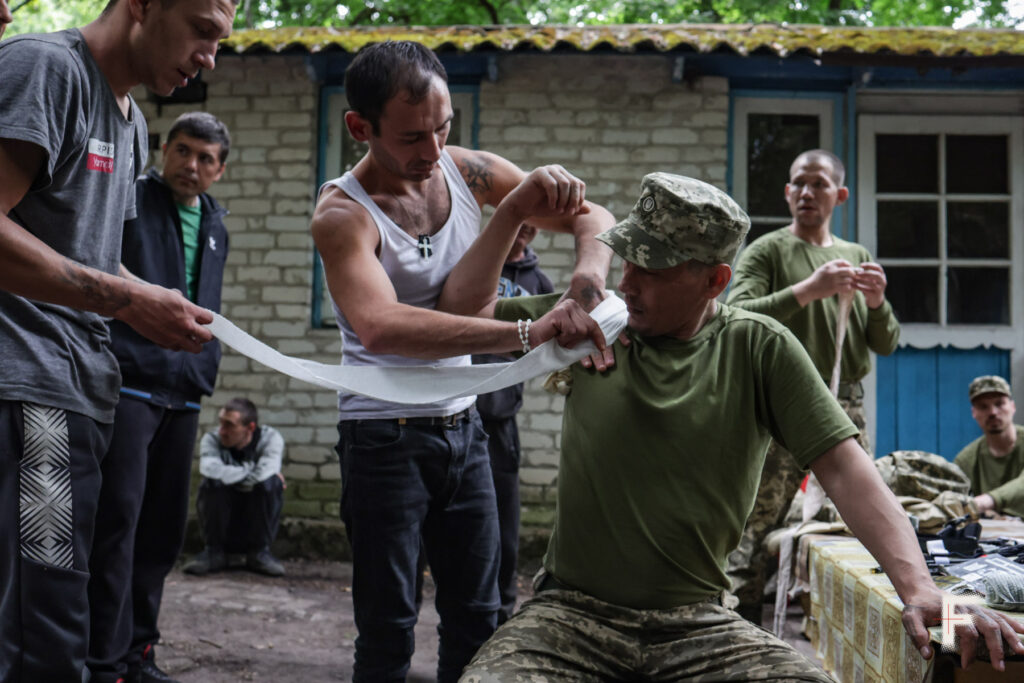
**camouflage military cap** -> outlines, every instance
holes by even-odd
[[[988,393],[999,393],[1007,396],[1011,396],[1011,390],[1007,381],[1000,376],[992,375],[976,377],[969,385],[969,400],[972,401],[979,396]]]
[[[640,197],[628,217],[613,228],[597,236],[624,259],[643,268],[662,269],[673,267],[692,258],[707,264],[731,263],[751,224],[748,216],[726,193],[711,185],[692,178],[660,172],[647,174],[642,181]]]

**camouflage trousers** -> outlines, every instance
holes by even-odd
[[[767,565],[775,560],[767,556],[762,544],[768,534],[782,526],[785,516],[805,474],[790,453],[773,440],[768,449],[754,506],[747,520],[739,545],[728,557],[727,573],[732,582],[732,593],[740,600],[738,610],[745,616],[759,618],[766,580],[776,569]],[[837,400],[860,431],[857,441],[870,454],[870,444],[866,434],[862,398]]]
[[[464,671],[459,683],[552,683],[563,681],[832,681],[828,675],[774,635],[748,622],[733,611],[719,605],[717,599],[665,610],[636,610],[609,604],[574,590],[544,590],[530,600],[486,642]]]

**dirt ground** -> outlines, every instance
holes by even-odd
[[[237,569],[204,577],[191,577],[176,569],[166,581],[160,624],[163,639],[157,650],[158,665],[183,683],[233,683],[239,681],[267,681],[321,683],[351,680],[354,631],[351,596],[351,563],[330,561],[286,561],[286,576],[278,579],[261,576]],[[427,580],[423,606],[416,630],[416,651],[407,681],[419,683],[435,680],[438,618],[433,608],[433,585]],[[792,612],[786,638],[805,654],[813,657],[809,643],[798,635],[799,613]],[[528,597],[530,566],[520,576],[520,598]]]
[[[285,561],[286,576],[278,579],[260,576],[239,569],[202,577],[188,576],[177,569],[167,578],[160,621],[162,640],[156,651],[158,665],[184,683],[233,683],[237,681],[271,681],[317,683],[351,680],[355,631],[351,598],[351,563],[316,561]],[[433,584],[427,580],[423,606],[416,630],[416,650],[407,681],[417,683],[436,680],[437,615],[433,607]],[[530,580],[521,578],[528,588]]]

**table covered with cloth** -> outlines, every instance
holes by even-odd
[[[918,683],[932,680],[933,667],[923,659],[901,624],[903,604],[886,575],[876,571],[878,564],[860,542],[850,537],[812,535],[800,539],[806,545],[807,569],[810,588],[809,610],[805,631],[827,671],[841,683]],[[1024,522],[987,522],[983,526],[983,537],[1008,536],[1024,540]],[[1024,680],[1024,663],[1008,662],[1006,680]],[[937,577],[936,582],[941,589],[961,582],[957,577]],[[941,628],[931,628],[934,650],[941,651]],[[1024,621],[1024,613],[1007,612],[1013,618]]]

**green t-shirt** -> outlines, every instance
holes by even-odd
[[[838,296],[812,301],[802,308],[793,294],[792,286],[810,276],[820,266],[830,261],[841,258],[855,265],[874,260],[863,246],[833,236],[833,245],[826,247],[815,246],[794,235],[787,227],[763,235],[745,248],[739,259],[727,301],[731,305],[771,316],[788,327],[804,345],[820,375],[826,382],[830,381],[835,358],[836,324],[838,316]],[[869,310],[863,296],[855,296],[844,343],[840,378],[842,382],[858,382],[871,371],[869,350],[887,356],[895,350],[899,337],[899,325],[887,300],[877,309]]]
[[[615,364],[606,374],[572,365],[572,387],[564,409],[556,523],[543,564],[557,579],[604,601],[637,609],[661,609],[697,602],[730,588],[725,571],[726,557],[736,546],[752,507],[770,437],[780,440],[803,467],[837,442],[857,434],[856,428],[824,386],[798,341],[778,321],[720,304],[717,314],[690,341],[666,337],[642,338],[631,332],[632,345],[615,344]],[[558,295],[500,300],[495,316],[502,319],[537,318],[557,302]]]
[[[177,205],[182,227],[183,242],[187,289],[187,296],[191,301],[196,302],[198,271],[197,256],[199,252],[199,234],[202,211],[201,206],[191,207],[180,204]]]
[[[977,439],[963,449],[953,460],[971,480],[971,489],[976,496],[986,492],[992,497],[998,510],[1003,514],[1024,517],[1024,427],[1016,426],[1017,437],[1013,450],[1005,456],[997,458],[992,455],[984,436]]]

